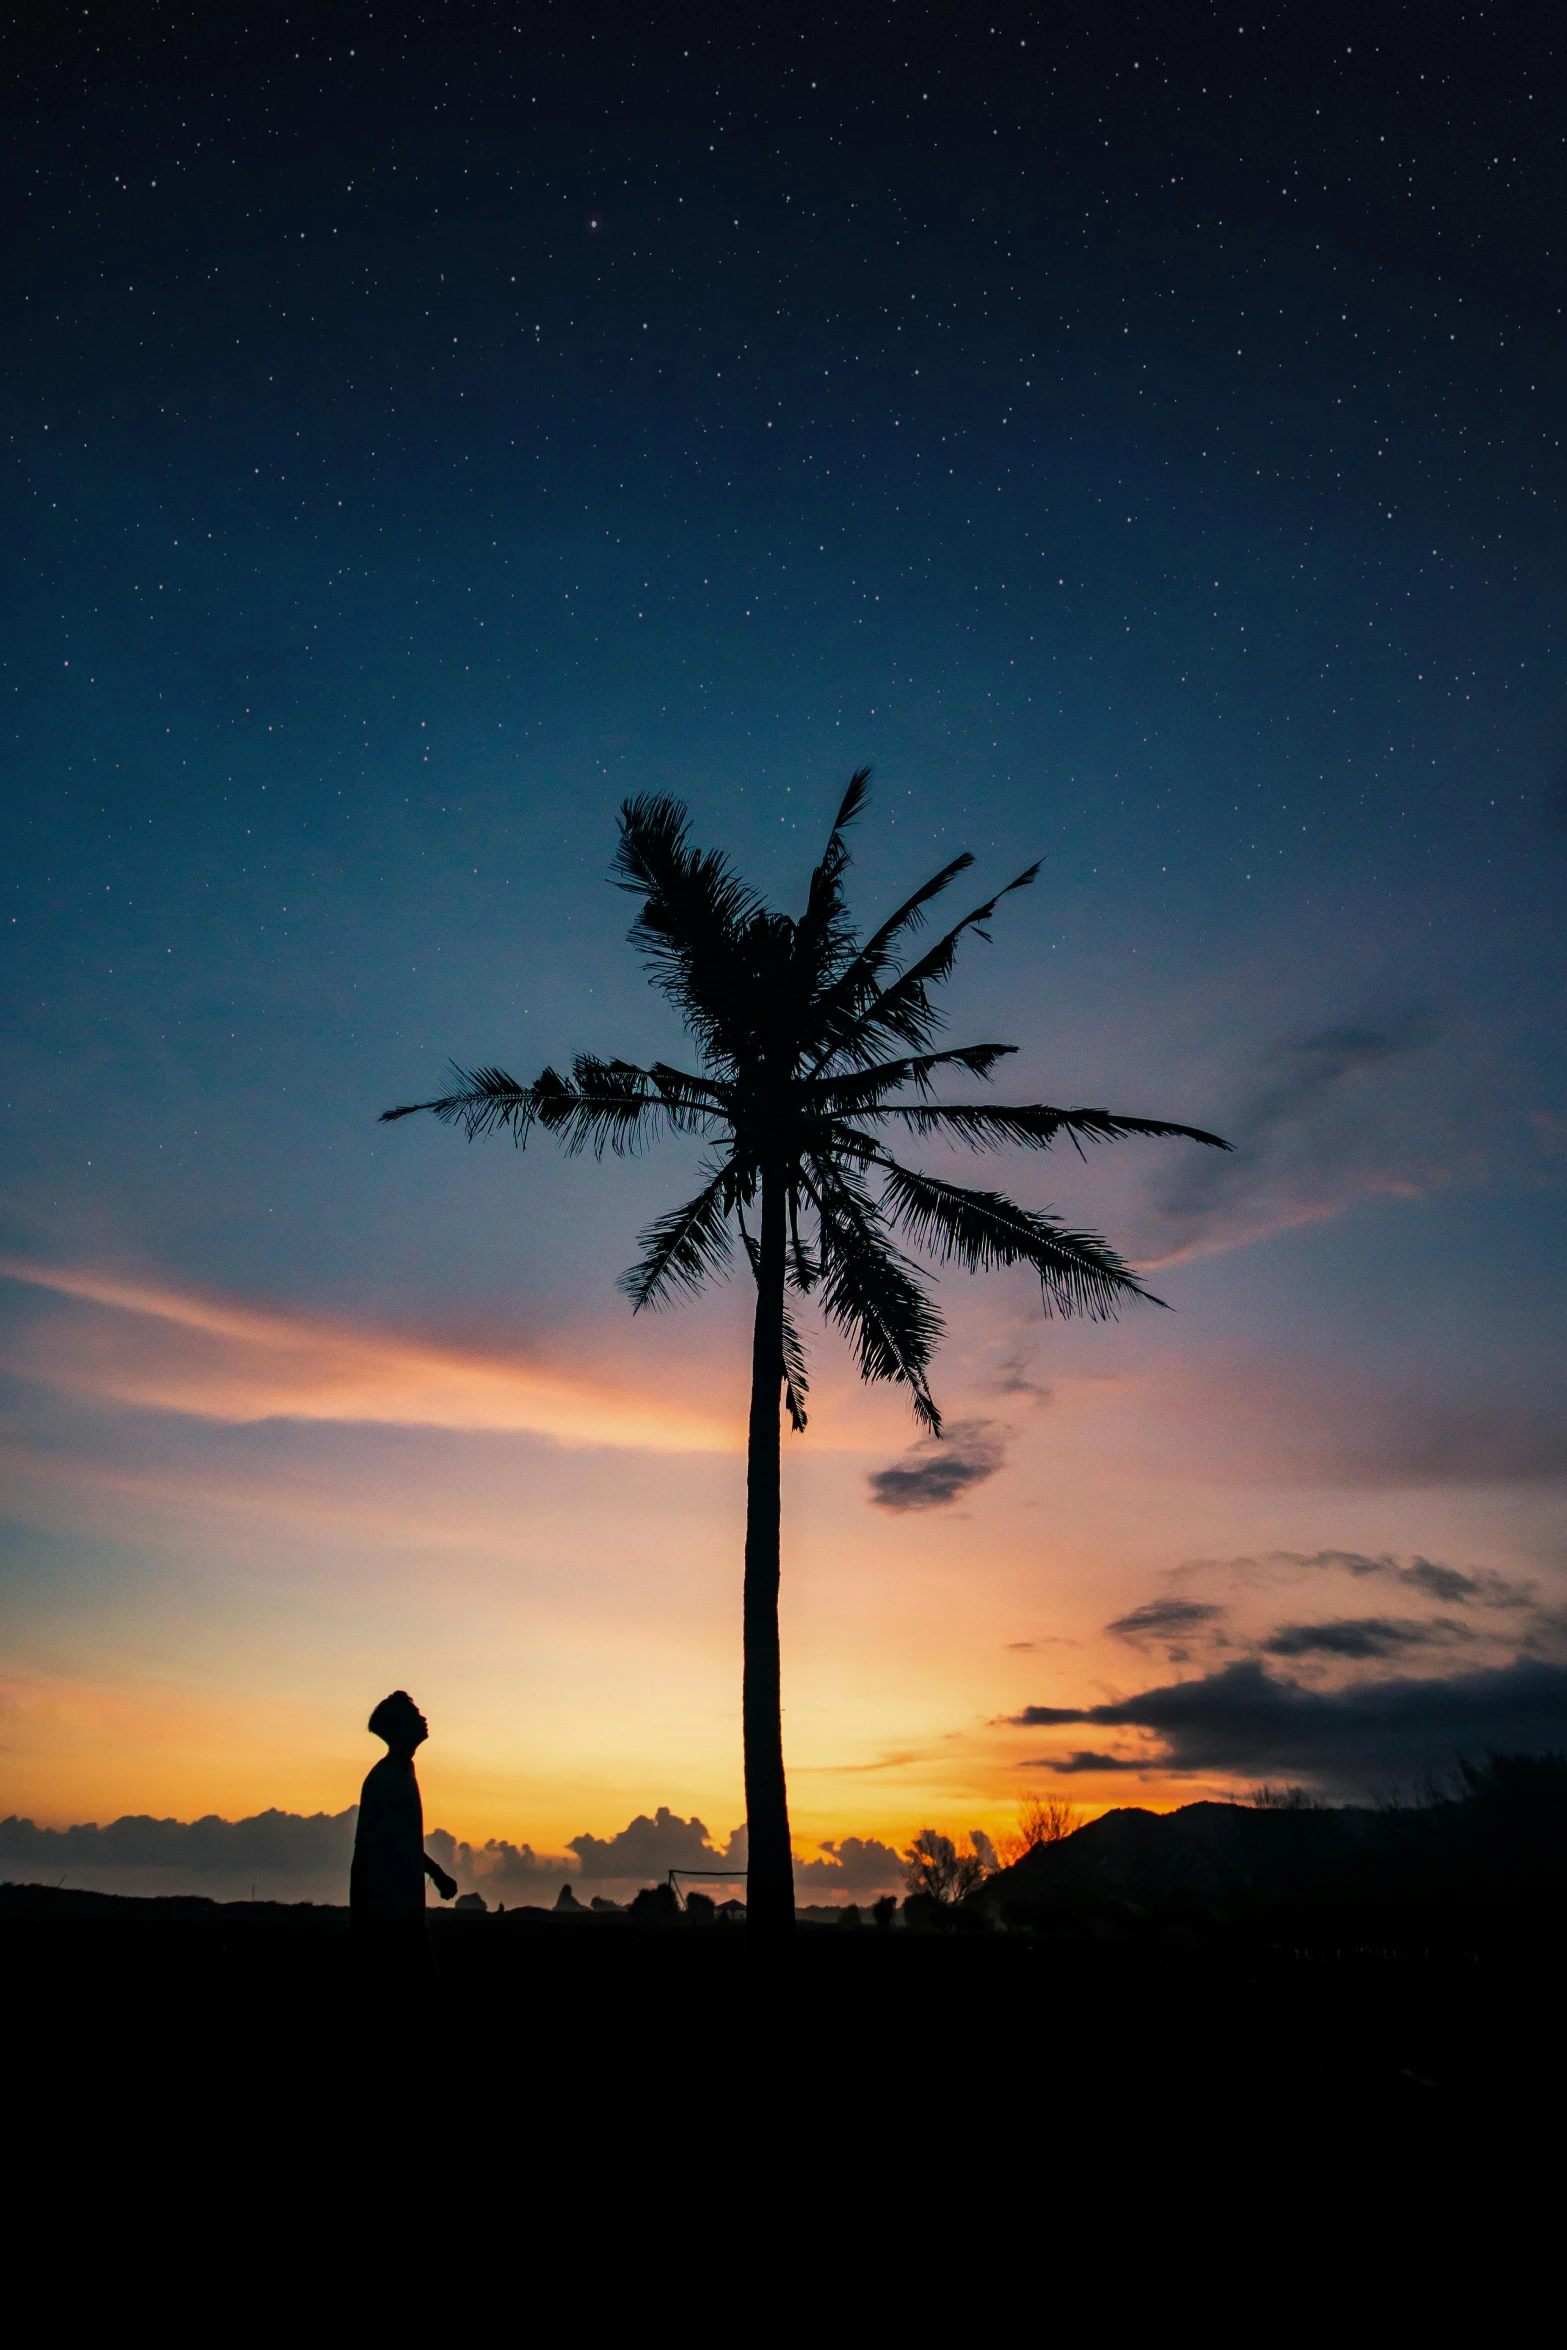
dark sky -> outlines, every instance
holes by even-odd
[[[866,907],[966,845],[989,883],[1046,852],[1042,884],[957,990],[960,1019],[1024,1045],[1018,1088],[1222,1126],[1245,1146],[1228,1171],[1148,1158],[1055,1187],[1168,1277],[1171,1376],[1212,1355],[1278,1407],[1267,1459],[1311,1453],[1310,1483],[1464,1488],[1470,1566],[1561,1569],[1562,871],[1567,850],[1561,292],[1567,226],[1557,17],[1525,6],[1265,6],[150,8],[33,11],[13,34],[6,172],[6,984],[13,1041],[4,1107],[7,1440],[43,1497],[18,1515],[13,1619],[25,1679],[174,1671],[101,1627],[163,1576],[161,1521],[85,1539],[55,1488],[170,1446],[163,1492],[191,1473],[167,1383],[92,1372],[98,1341],[36,1272],[109,1282],[595,1361],[625,1344],[609,1282],[676,1164],[605,1175],[373,1124],[376,1110],[435,1088],[449,1053],[532,1070],[575,1049],[669,1049],[602,878],[623,793],[670,787],[764,885],[795,897],[849,768],[874,760],[879,794],[859,852]],[[1336,1521],[1286,1546],[1400,1552],[1434,1536]],[[672,1341],[696,1368],[735,1331],[719,1307]],[[1122,1684],[1052,1688],[1056,1707],[1111,1703]]]

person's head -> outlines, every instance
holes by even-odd
[[[415,1749],[428,1737],[428,1723],[405,1691],[397,1690],[382,1700],[370,1715],[368,1726],[370,1731],[385,1741],[391,1754],[400,1759],[411,1759]]]

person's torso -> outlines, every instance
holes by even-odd
[[[414,1765],[388,1756],[370,1770],[362,1790],[351,1873],[350,1908],[360,1917],[386,1922],[402,1921],[422,1913],[424,1906],[424,1867],[422,1806]]]

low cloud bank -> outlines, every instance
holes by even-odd
[[[216,1900],[346,1903],[357,1806],[336,1814],[296,1815],[274,1809],[236,1822],[210,1815],[193,1822],[138,1816],[53,1830],[14,1816],[0,1821],[0,1878],[135,1895],[205,1895]],[[747,1831],[742,1823],[720,1845],[697,1816],[684,1819],[661,1806],[608,1838],[578,1835],[563,1854],[538,1853],[530,1844],[497,1839],[471,1844],[438,1827],[427,1831],[426,1846],[467,1891],[479,1891],[489,1904],[552,1906],[562,1884],[569,1882],[580,1897],[627,1901],[641,1886],[664,1880],[670,1871],[745,1871]],[[796,1864],[801,1900],[853,1900],[901,1885],[898,1853],[873,1838],[850,1837],[820,1844],[815,1857]],[[721,1899],[745,1894],[739,1876],[731,1885],[715,1881],[706,1888]]]
[[[191,1823],[132,1814],[102,1826],[92,1822],[54,1830],[14,1816],[0,1822],[0,1876],[16,1881],[66,1884],[74,1888],[138,1894],[203,1894],[222,1901],[254,1897],[263,1900],[339,1902],[345,1900],[358,1809],[355,1805],[338,1814],[297,1815],[275,1809],[232,1822],[210,1814]]]
[[[1156,1742],[1129,1753],[1032,1757],[1024,1767],[1066,1772],[1109,1769],[1302,1780],[1347,1797],[1451,1769],[1460,1756],[1479,1758],[1489,1751],[1567,1750],[1567,1665],[1534,1660],[1438,1679],[1383,1679],[1333,1691],[1310,1688],[1271,1671],[1259,1658],[1247,1658],[1190,1681],[1164,1685],[1123,1701],[1081,1708],[1030,1706],[1009,1719],[1017,1727],[1093,1726],[1149,1733]]]
[[[488,1901],[536,1905],[551,1900],[560,1883],[574,1874],[570,1862],[561,1856],[539,1855],[531,1846],[493,1838],[478,1846],[457,1839],[445,1829],[428,1830],[425,1841],[427,1852],[442,1862],[464,1891],[480,1890]]]
[[[746,1867],[746,1832],[743,1826],[734,1830],[722,1850],[711,1839],[707,1827],[695,1815],[687,1822],[661,1806],[652,1818],[641,1814],[614,1836],[604,1840],[586,1833],[568,1841],[568,1849],[577,1855],[582,1877],[588,1880],[632,1880],[643,1883],[667,1876],[670,1869],[698,1871]]]
[[[819,1846],[819,1858],[796,1863],[795,1878],[798,1898],[811,1901],[850,1899],[903,1889],[904,1866],[897,1851],[876,1839],[850,1836],[836,1841],[826,1840]]]

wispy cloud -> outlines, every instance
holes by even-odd
[[[977,1484],[993,1476],[1003,1463],[1005,1448],[1001,1429],[987,1419],[954,1423],[942,1438],[927,1438],[914,1445],[902,1459],[870,1476],[871,1498],[877,1506],[897,1513],[947,1506]]]
[[[129,1404],[240,1424],[278,1418],[543,1434],[568,1444],[684,1451],[732,1451],[740,1445],[739,1425],[523,1360],[295,1311],[271,1309],[87,1269],[51,1267],[14,1259],[0,1262],[0,1277],[69,1301],[76,1310],[34,1317],[4,1340],[4,1367],[31,1379]]]
[[[1157,1267],[1211,1254],[1328,1217],[1369,1196],[1416,1197],[1449,1178],[1465,1146],[1452,1136],[1431,1134],[1428,1108],[1405,1090],[1405,1079],[1440,1039],[1440,1026],[1428,1013],[1414,1012],[1375,1026],[1342,1026],[1274,1045],[1260,1058],[1249,1088],[1224,1128],[1237,1147],[1232,1158],[1201,1152],[1172,1157],[1150,1179],[1147,1197],[1154,1222],[1144,1262]]]
[[[1369,1580],[1387,1581],[1440,1602],[1507,1612],[1529,1609],[1536,1603],[1537,1588],[1533,1581],[1519,1581],[1482,1566],[1460,1568],[1415,1554],[1406,1561],[1393,1553],[1370,1554],[1340,1549],[1301,1552],[1282,1549],[1221,1559],[1192,1559],[1169,1571],[1169,1581],[1182,1586],[1218,1580],[1243,1588],[1274,1590],[1341,1574],[1354,1582]]]
[[[1106,1625],[1106,1633],[1135,1645],[1150,1641],[1181,1640],[1206,1628],[1222,1615],[1223,1609],[1215,1604],[1169,1597],[1146,1602]]]

